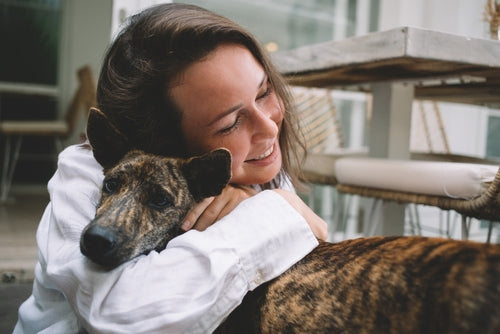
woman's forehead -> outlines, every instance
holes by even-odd
[[[250,51],[241,45],[223,45],[216,49],[204,59],[189,66],[178,80],[177,85],[170,88],[170,94],[183,113],[199,108],[206,110],[213,108],[222,112],[246,101],[243,101],[257,92],[266,76],[263,68]]]

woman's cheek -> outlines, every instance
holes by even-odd
[[[231,160],[232,168],[232,174],[233,176],[237,175],[237,174],[241,167],[244,162],[244,160],[240,157],[233,155],[232,156],[232,162]]]

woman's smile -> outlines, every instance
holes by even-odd
[[[272,154],[276,152],[275,149],[277,141],[275,141],[271,147],[261,155],[256,158],[251,159],[244,161],[247,163],[268,163],[273,161],[277,156],[277,154]]]

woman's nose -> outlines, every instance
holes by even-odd
[[[275,138],[278,134],[281,123],[283,119],[281,108],[277,107],[265,109],[260,109],[256,108],[254,111],[254,140],[264,139]]]

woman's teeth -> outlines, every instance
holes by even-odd
[[[272,146],[263,154],[255,159],[253,160],[258,160],[263,159],[267,157],[273,153],[274,149],[274,145]]]

